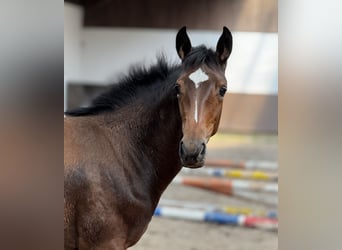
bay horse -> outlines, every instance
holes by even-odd
[[[65,112],[64,130],[64,249],[108,249],[123,250],[135,244],[145,232],[160,198],[163,192],[182,167],[198,168],[203,166],[206,153],[206,145],[210,137],[215,134],[218,128],[222,109],[223,98],[227,89],[225,74],[226,63],[232,49],[232,34],[225,26],[214,51],[203,46],[192,47],[185,26],[178,31],[176,38],[176,48],[181,61],[181,65],[169,65],[164,57],[159,57],[157,63],[149,68],[141,67],[134,67],[129,74],[111,87],[109,91],[94,99],[89,107],[85,107]]]

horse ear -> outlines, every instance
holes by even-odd
[[[218,41],[216,49],[216,53],[220,64],[225,68],[227,60],[231,54],[233,42],[232,37],[232,35],[230,31],[227,27],[224,26],[223,28],[223,32]]]
[[[191,50],[192,46],[189,38],[186,31],[186,26],[183,26],[178,32],[176,38],[176,49],[179,56],[182,60],[183,61],[186,56]]]

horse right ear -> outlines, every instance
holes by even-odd
[[[192,46],[189,38],[186,31],[186,26],[183,26],[178,32],[176,38],[176,49],[179,56],[182,61],[183,61],[186,56],[191,50]]]

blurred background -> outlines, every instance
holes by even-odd
[[[228,93],[225,98],[219,131],[209,142],[206,169],[222,170],[226,175],[219,180],[243,181],[244,185],[253,186],[272,185],[277,188],[275,192],[268,192],[249,190],[250,196],[241,198],[236,194],[228,195],[212,190],[205,190],[194,187],[171,184],[162,197],[166,205],[177,203],[177,208],[188,208],[186,202],[191,202],[191,209],[198,208],[199,203],[203,212],[203,204],[211,206],[236,208],[233,215],[239,216],[238,208],[247,216],[259,216],[262,212],[264,217],[270,210],[277,215],[278,201],[277,194],[278,182],[278,16],[278,3],[274,0],[204,0],[198,1],[186,0],[147,0],[143,1],[121,0],[76,0],[64,2],[64,109],[88,105],[93,97],[102,91],[118,77],[128,72],[129,67],[137,63],[152,64],[159,53],[164,53],[171,62],[179,62],[175,47],[175,37],[178,29],[185,25],[193,46],[204,44],[214,49],[225,25],[232,31],[234,41],[232,54],[228,60],[226,75],[228,82]],[[146,233],[133,249],[137,250],[150,249],[241,249],[272,250],[277,249],[277,226],[268,231],[267,225],[255,226],[258,228],[247,228],[239,226],[218,225],[218,223],[194,222],[187,219],[164,218],[154,217]],[[250,178],[257,173],[274,176],[272,180]],[[198,176],[198,172],[181,172],[179,176]],[[263,169],[265,164],[276,166],[272,169]],[[230,171],[242,171],[238,177]],[[253,169],[245,169],[248,164]],[[201,178],[210,178],[202,174]],[[247,210],[251,213],[246,215]]]

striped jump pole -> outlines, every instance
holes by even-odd
[[[258,161],[252,160],[242,161],[236,162],[238,161],[222,160],[206,160],[205,165],[209,167],[226,167],[243,169],[250,170],[257,170],[272,171],[276,171],[278,168],[278,164],[277,162],[267,161]]]
[[[234,195],[241,191],[263,192],[272,193],[278,193],[278,183],[273,183],[255,182],[243,180],[228,180],[219,178],[197,177],[186,177],[176,176],[172,182],[172,183],[179,184],[196,187],[229,195]]]
[[[188,174],[207,176],[220,177],[225,177],[243,179],[259,180],[268,181],[277,181],[278,179],[278,174],[273,172],[272,173],[268,173],[263,171],[256,171],[240,170],[236,170],[220,168],[211,168],[206,167],[197,169],[182,168],[181,173]]]
[[[277,194],[260,193],[247,191],[239,190],[238,190],[233,193],[234,197],[241,198],[246,200],[269,205],[276,207],[278,206],[278,198]]]
[[[253,216],[273,218],[277,218],[277,211],[267,211],[263,209],[256,209],[245,207],[236,206],[220,205],[216,205],[205,203],[194,202],[174,200],[165,199],[161,199],[158,205],[161,206],[177,207],[182,208],[193,209],[204,210],[208,212],[221,212],[230,214],[235,215],[240,215]]]
[[[251,227],[263,229],[268,230],[278,230],[278,219],[256,217],[241,215],[233,215],[225,213],[217,212],[208,212],[201,210],[189,209],[185,208],[163,207],[157,207],[155,210],[154,215],[157,216],[169,218],[181,219],[195,221],[209,222],[213,223],[224,224],[247,227]]]

